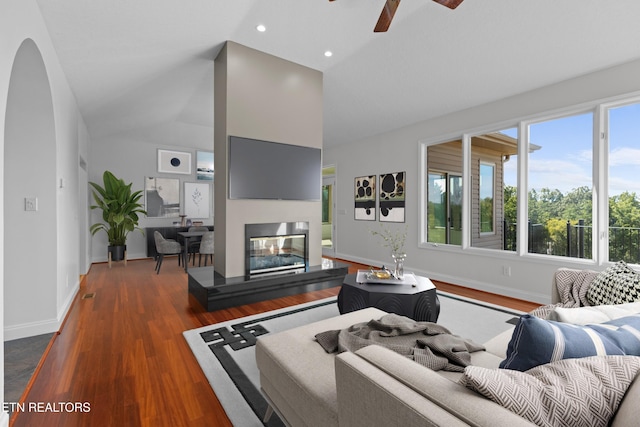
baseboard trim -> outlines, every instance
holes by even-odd
[[[59,311],[56,319],[47,319],[35,322],[26,323],[10,326],[5,326],[4,331],[4,340],[7,341],[51,333],[55,333],[59,331],[68,313],[71,308],[80,288],[79,281],[74,286],[74,290],[69,294],[62,307]]]
[[[5,327],[4,330],[4,340],[7,341],[57,332],[60,326],[60,322],[55,319],[41,321],[28,323]]]
[[[69,293],[66,300],[61,308],[58,312],[57,320],[59,325],[62,325],[64,320],[65,320],[67,315],[73,304],[80,290],[80,280],[74,286],[73,291]]]
[[[147,254],[140,253],[127,253],[127,261],[139,260],[144,259],[148,259],[151,258],[146,255]],[[101,256],[93,257],[91,259],[91,263],[94,264],[107,263],[108,259],[107,255],[103,255],[105,256]]]
[[[541,302],[541,304],[547,304],[551,303],[551,299],[549,295],[544,295],[536,293],[517,290],[493,284],[470,279],[460,279],[459,277],[431,272],[426,270],[411,268],[405,266],[405,271],[411,271],[418,274],[432,279],[481,291],[509,297],[526,301],[530,301]],[[379,266],[385,264],[384,262],[357,257],[351,255],[336,253],[335,257],[339,260],[341,259],[366,265]],[[391,265],[388,260],[386,265]],[[461,280],[465,283],[461,284]]]

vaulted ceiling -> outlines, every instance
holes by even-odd
[[[640,3],[636,0],[466,0],[454,11],[429,0],[403,0],[387,33],[372,32],[385,0],[147,0],[37,0],[64,70],[94,140],[105,140],[122,135],[135,139],[188,145],[190,139],[213,134],[213,60],[227,39],[324,72],[324,146],[347,143],[407,125],[516,94],[640,58]],[[256,31],[258,23],[266,26],[266,32]],[[334,53],[330,58],[323,55],[328,49]]]

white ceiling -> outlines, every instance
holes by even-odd
[[[640,58],[640,1],[632,0],[467,0],[454,11],[429,0],[403,0],[387,33],[372,33],[385,0],[160,0],[37,0],[63,67],[94,141],[123,133],[146,141],[177,133],[187,138],[213,134],[213,60],[227,39],[324,72],[324,147],[356,140]],[[255,30],[260,22],[268,28],[263,34]],[[322,54],[329,49],[335,54],[328,59]]]

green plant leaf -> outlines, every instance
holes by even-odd
[[[103,223],[93,224],[90,228],[92,235],[100,231],[106,231],[110,245],[122,245],[126,244],[127,234],[136,229],[139,219],[138,214],[147,214],[139,202],[143,194],[141,190],[131,193],[132,183],[126,184],[123,180],[116,177],[109,171],[103,172],[103,186],[97,183],[91,182],[89,183],[93,189],[93,198],[96,204],[91,206],[91,209],[98,209],[102,210]]]

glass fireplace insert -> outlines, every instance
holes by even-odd
[[[309,222],[283,222],[276,223],[245,224],[245,275],[250,277],[263,275],[270,275],[303,272],[307,270],[309,261]]]
[[[305,269],[305,242],[306,236],[302,234],[300,235],[262,236],[250,238],[249,257],[249,265],[250,275],[262,274],[260,275],[280,273],[287,271]]]

